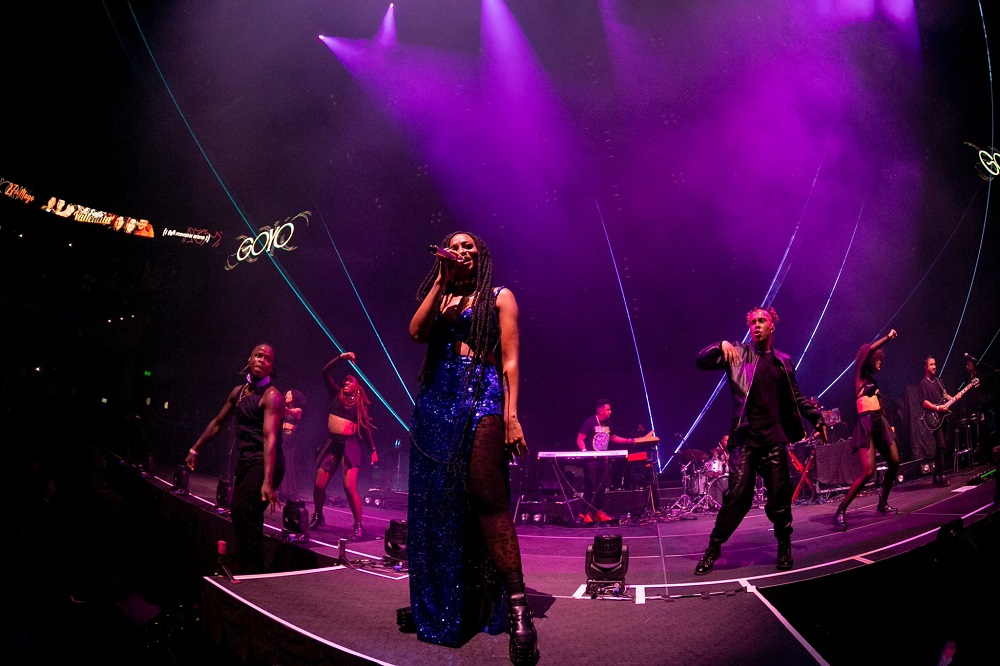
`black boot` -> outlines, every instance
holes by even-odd
[[[877,511],[882,514],[893,514],[898,513],[898,509],[888,504],[888,493],[882,493],[877,504]]]
[[[413,607],[408,606],[397,609],[396,617],[397,625],[402,633],[415,633],[416,629],[413,617],[412,608]]]
[[[709,544],[703,556],[696,565],[694,572],[697,575],[705,575],[712,571],[715,562],[721,554],[721,548],[711,543]]]
[[[778,554],[776,564],[776,568],[783,571],[793,569],[793,561],[791,543],[789,538],[785,540],[779,540],[778,545]]]
[[[517,666],[534,666],[538,661],[540,656],[537,646],[537,633],[533,625],[531,613],[527,603],[522,572],[501,574],[504,590],[507,597],[510,641],[509,646],[509,654],[511,662]]]
[[[885,503],[880,502],[877,507],[877,512],[884,514],[894,514],[898,513],[898,509],[888,504],[887,502]]]
[[[514,600],[510,602],[508,609],[510,626],[510,634],[509,653],[512,664],[519,666],[533,666],[538,663],[540,654],[537,648],[537,633],[533,625],[530,610],[526,602],[526,598],[522,596],[519,604],[515,605]]]

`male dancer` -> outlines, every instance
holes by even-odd
[[[281,426],[284,416],[284,402],[281,392],[273,385],[274,351],[269,344],[258,344],[253,350],[245,368],[246,381],[232,389],[217,416],[213,418],[189,451],[185,461],[190,470],[195,471],[198,449],[221,432],[223,424],[231,413],[236,413],[237,462],[231,516],[236,539],[237,572],[247,574],[264,573],[263,535],[263,517],[265,509],[269,507],[272,513],[280,506],[277,491],[284,475],[284,459],[281,448]]]
[[[791,507],[792,488],[789,473],[787,444],[804,438],[803,417],[811,422],[825,443],[827,436],[821,412],[804,397],[798,387],[791,358],[772,347],[772,338],[779,317],[773,307],[752,309],[745,318],[753,340],[746,343],[717,342],[703,349],[697,356],[696,365],[703,370],[726,370],[733,399],[733,410],[729,443],[729,486],[723,495],[723,502],[709,539],[709,544],[694,573],[702,576],[710,572],[721,553],[721,547],[734,532],[751,508],[755,490],[755,474],[762,475],[767,494],[765,513],[772,523],[778,544],[777,569],[786,570],[793,568],[791,545],[792,522]]]

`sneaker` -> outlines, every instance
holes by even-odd
[[[706,550],[703,556],[698,562],[694,571],[695,575],[704,575],[712,571],[715,562],[722,552],[717,548],[709,546]]]
[[[312,517],[309,524],[309,529],[314,530],[326,524],[322,512],[316,512]]]
[[[579,514],[579,518],[584,525],[590,525],[594,524],[594,517],[589,513],[585,514]]]
[[[791,545],[791,541],[780,541],[778,544],[778,553],[776,565],[776,569],[783,571],[793,569],[793,561]]]
[[[602,510],[598,510],[594,515],[594,521],[599,522],[605,523],[606,522],[610,522],[614,519]]]

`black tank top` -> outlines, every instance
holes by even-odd
[[[331,398],[329,413],[345,419],[353,423],[357,423],[357,405],[345,405],[338,393]]]
[[[237,423],[237,447],[239,460],[246,460],[258,457],[263,457],[263,422],[265,409],[260,404],[263,395],[272,384],[268,383],[263,386],[253,387],[244,387],[236,405]],[[281,444],[281,432],[279,428],[276,444],[280,450]]]

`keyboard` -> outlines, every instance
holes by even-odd
[[[540,451],[537,455],[538,459],[584,460],[598,458],[625,458],[629,455],[627,450],[608,450],[606,451]]]

